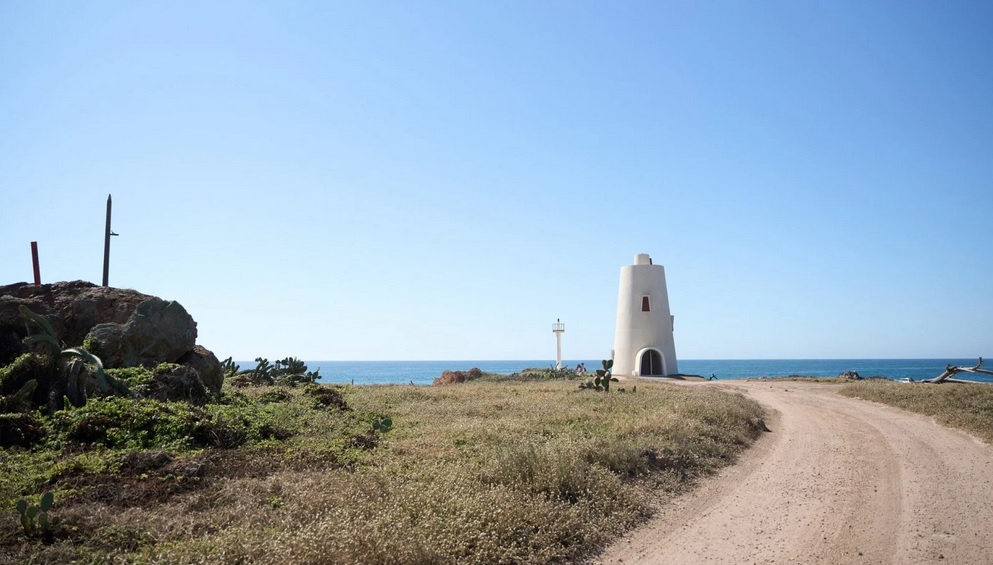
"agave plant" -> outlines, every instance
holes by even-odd
[[[99,357],[82,348],[73,348],[63,349],[63,344],[59,341],[51,324],[46,318],[21,305],[18,309],[28,322],[32,322],[40,328],[40,332],[28,336],[24,341],[30,344],[43,344],[48,347],[53,371],[57,374],[61,369],[65,382],[65,394],[73,405],[80,406],[86,402],[85,384],[78,378],[87,367],[93,371],[100,391],[125,396],[132,396],[131,390],[122,382],[106,373]]]
[[[25,342],[29,344],[43,343],[48,346],[51,353],[50,357],[55,364],[59,360],[62,350],[62,345],[56,336],[56,333],[48,320],[42,316],[33,312],[24,305],[19,305],[19,311],[26,320],[26,326],[30,332],[30,322],[33,322],[41,328],[41,333],[32,334],[25,338]]]

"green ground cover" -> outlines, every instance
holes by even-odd
[[[122,398],[92,399],[82,408],[38,417],[46,438],[32,448],[0,448],[0,562],[327,563],[567,563],[587,554],[650,514],[654,505],[684,490],[693,480],[731,462],[759,434],[750,420],[760,415],[760,406],[742,397],[703,387],[639,384],[636,393],[580,391],[575,382],[557,380],[492,382],[486,379],[441,387],[387,386],[267,386],[225,389],[220,399],[201,406]],[[15,504],[21,496],[33,501],[48,490],[56,496],[49,514],[61,520],[46,536],[25,536]]]

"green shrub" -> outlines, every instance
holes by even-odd
[[[580,377],[574,369],[565,367],[557,369],[554,365],[548,368],[527,368],[503,378],[499,375],[490,375],[490,380],[496,381],[509,380],[527,381],[534,380],[555,380],[559,379],[566,380],[572,380]]]
[[[134,392],[140,396],[145,396],[151,392],[151,387],[154,381],[153,378],[154,374],[152,370],[140,366],[136,367],[109,369],[105,370],[107,374],[112,376],[123,382]]]
[[[0,395],[0,413],[25,412],[30,412],[35,408],[31,401],[32,396],[38,387],[38,382],[35,378],[26,382],[18,391],[13,394]]]
[[[0,369],[0,394],[7,395],[14,394],[30,381],[43,382],[50,382],[55,374],[51,366],[51,362],[45,356],[33,353],[27,353],[19,356],[10,364]],[[37,389],[33,392],[32,401],[33,405],[43,405],[46,401],[44,390]]]
[[[339,411],[350,411],[351,409],[344,398],[339,387],[310,384],[304,388],[304,393],[313,398],[317,407],[333,408]]]
[[[283,403],[291,401],[293,399],[293,395],[285,389],[275,389],[273,390],[268,390],[258,396],[257,401],[263,403]]]
[[[176,363],[163,362],[158,364],[153,371],[154,374],[162,374],[171,372],[183,365]]]
[[[41,442],[48,433],[43,421],[39,419],[36,413],[21,413],[0,414],[0,448],[19,447],[31,447]]]
[[[211,418],[209,424],[200,426],[195,434],[200,445],[230,448],[271,439],[284,440],[291,436],[292,432],[279,424],[273,414],[265,410],[262,405],[252,403],[239,405],[209,405],[205,407]]]
[[[98,444],[117,449],[186,449],[198,447],[214,447],[231,448],[268,439],[284,439],[291,434],[276,424],[274,418],[255,402],[232,405],[215,404],[198,407],[182,402],[161,402],[156,400],[108,397],[93,399],[81,408],[60,411],[53,415],[52,420],[55,431],[61,441],[88,444]]]
[[[145,399],[132,399],[109,397],[93,399],[84,406],[76,409],[59,411],[52,416],[53,427],[62,440],[87,444],[99,444],[114,448],[133,449],[144,449],[152,447],[169,448],[188,447],[193,433],[199,423],[206,419],[204,414],[183,403],[166,403]]]

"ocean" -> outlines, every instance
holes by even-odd
[[[856,371],[863,377],[882,377],[892,379],[910,378],[920,380],[938,377],[948,363],[962,367],[973,367],[977,362],[977,358],[967,359],[839,359],[705,360],[679,359],[678,364],[681,373],[715,377],[720,380],[798,375],[821,377],[835,377],[845,371]],[[509,374],[528,368],[551,368],[555,361],[543,360],[483,361],[305,361],[310,370],[320,369],[321,382],[337,384],[402,384],[429,385],[446,370],[466,370],[476,367],[485,372]],[[574,367],[581,362],[590,370],[602,367],[600,360],[563,360],[564,366]],[[972,380],[993,382],[993,375],[962,373],[957,377]],[[242,369],[254,368],[255,361],[238,361]]]

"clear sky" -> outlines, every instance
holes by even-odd
[[[409,359],[554,359],[553,321],[566,322],[562,353],[568,360],[605,358],[612,347],[619,269],[643,251],[665,266],[678,356],[685,359],[974,357],[993,354],[993,4],[983,1],[605,1],[95,2],[0,0],[0,284],[31,280],[30,241],[39,241],[43,280],[101,280],[105,203],[114,196],[110,284],[180,301],[198,322],[200,342],[220,356],[352,360]]]

